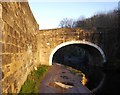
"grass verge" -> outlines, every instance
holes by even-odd
[[[40,83],[44,77],[47,72],[49,68],[49,66],[44,66],[42,65],[38,67],[37,70],[33,70],[31,73],[31,74],[28,75],[27,79],[21,88],[19,95],[23,95],[23,93],[29,93],[30,94],[35,93],[39,93],[39,89]]]

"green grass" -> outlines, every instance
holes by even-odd
[[[36,69],[38,70],[34,70],[30,73],[32,74],[29,74],[27,79],[21,88],[19,95],[23,95],[23,93],[29,93],[30,94],[35,93],[39,93],[39,89],[40,83],[44,77],[49,68],[49,66],[40,66]]]

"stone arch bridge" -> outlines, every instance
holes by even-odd
[[[89,53],[89,63],[95,65],[99,66],[103,66],[103,63],[113,58],[114,58],[118,51],[119,47],[119,42],[120,42],[117,37],[118,33],[113,32],[117,30],[117,29],[113,31],[108,28],[107,31],[103,28],[101,28],[97,29],[97,32],[92,32],[80,29],[81,28],[63,28],[57,29],[43,30],[39,30],[39,26],[35,18],[34,17],[32,12],[27,1],[29,0],[18,0],[18,2],[5,2],[2,0],[3,2],[0,2],[0,55],[0,69],[2,76],[0,76],[0,83],[3,82],[0,86],[1,89],[1,85],[2,86],[1,93],[18,93],[27,78],[28,74],[35,68],[39,66],[41,64],[48,65],[52,65],[52,64],[55,60],[57,54],[61,51],[63,51],[67,54],[64,57],[67,59],[69,59],[67,52],[69,53],[70,52],[77,55],[80,55],[80,48],[85,49],[83,50],[88,51],[84,53]],[[74,56],[71,57],[74,59]],[[112,43],[112,48],[111,46]]]
[[[90,64],[96,64],[99,66],[103,66],[103,63],[112,58],[113,58],[119,48],[119,40],[117,40],[116,35],[119,35],[113,31],[112,31],[108,33],[104,29],[102,30],[95,32],[86,31],[78,28],[72,29],[68,28],[45,30],[39,30],[39,26],[35,18],[34,17],[32,12],[27,1],[28,0],[17,0],[23,2],[0,2],[0,54],[0,70],[2,74],[2,76],[0,76],[0,84],[2,81],[2,89],[1,89],[0,89],[2,93],[17,93],[20,91],[21,87],[24,83],[27,78],[28,75],[33,69],[41,64],[47,65],[51,65],[53,63],[54,55],[62,48],[72,45],[76,45],[83,48],[84,49],[90,53],[92,61],[90,61]],[[103,34],[103,30],[104,30],[105,35]],[[106,44],[110,42],[111,42],[111,44]],[[111,49],[111,45],[112,43],[112,48]],[[99,62],[99,64],[96,63]],[[0,87],[1,88],[1,84]]]
[[[83,30],[79,28],[60,28],[58,29],[43,30],[39,30],[41,31],[37,34],[38,43],[39,59],[41,64],[50,65],[54,64],[53,63],[53,58],[56,52],[60,49],[66,46],[72,45],[76,45],[75,44],[84,49],[90,53],[91,57],[90,59],[93,60],[89,63],[92,65],[103,66],[103,63],[107,62],[106,61],[106,57],[104,52],[103,45],[101,42],[100,33],[97,33]]]

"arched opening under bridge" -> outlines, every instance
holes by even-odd
[[[106,58],[104,53],[102,49],[100,47],[93,43],[85,41],[69,41],[71,42],[66,42],[59,45],[55,47],[50,55],[49,60],[49,65],[51,65],[55,63],[58,63],[66,65],[68,64],[70,65],[71,63],[71,65],[85,64],[89,63],[87,64],[98,66],[102,66],[104,62],[105,63],[106,62]],[[79,67],[81,65],[77,66]]]

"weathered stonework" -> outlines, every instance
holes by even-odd
[[[100,30],[96,32],[94,32],[83,30],[79,28],[65,28],[55,29],[43,30],[39,30],[39,27],[32,13],[28,4],[28,2],[0,2],[0,69],[2,72],[1,71],[2,77],[0,76],[0,85],[2,81],[2,93],[17,93],[19,92],[22,85],[25,81],[27,77],[28,74],[32,71],[34,67],[36,67],[41,64],[47,65],[51,65],[52,61],[52,57],[55,52],[61,47],[67,45],[72,41],[73,45],[74,43],[83,44],[80,46],[82,46],[89,51],[92,56],[90,57],[94,59],[94,63],[100,63],[105,62],[105,55],[106,55],[107,60],[111,59],[111,58],[115,57],[115,53],[116,53],[118,49],[119,43],[115,37],[116,37],[117,33],[115,35],[114,31],[110,31],[106,32],[105,30]],[[106,52],[104,56],[103,52]],[[112,47],[111,49],[111,45],[112,43]],[[103,64],[99,64],[97,65],[101,65]],[[25,1],[27,0],[22,0]]]
[[[2,23],[0,34],[2,34],[2,36],[0,40],[0,46],[2,46],[2,52],[0,52],[0,56],[2,56],[2,71],[3,75],[2,82],[2,92],[5,93],[18,93],[22,84],[23,84],[27,77],[28,73],[32,70],[35,65],[36,67],[38,63],[37,60],[37,43],[36,34],[38,31],[38,25],[33,15],[27,2],[2,2],[0,5],[0,9],[2,12],[2,14],[0,14],[0,24]]]
[[[95,63],[96,64],[96,61],[99,61],[100,64],[98,64],[98,62],[97,62],[97,65],[99,65],[102,66],[104,62],[106,61],[106,59],[104,53],[102,53],[100,54],[98,50],[99,49],[99,47],[102,48],[102,46],[99,44],[99,37],[101,37],[99,36],[99,33],[95,33],[95,32],[89,32],[89,31],[86,31],[79,28],[72,28],[72,29],[71,28],[60,28],[60,29],[40,30],[39,34],[37,34],[37,38],[38,38],[38,52],[39,52],[39,59],[40,59],[40,62],[41,64],[45,64],[45,65],[53,65],[51,64],[52,63],[52,58],[51,58],[55,52],[54,52],[54,49],[56,49],[56,48],[59,49],[59,48],[57,48],[58,45],[60,47],[59,45],[61,45],[64,46],[65,44],[68,45],[69,42],[70,44],[73,43],[73,44],[76,44],[77,43],[77,44],[83,44],[84,45],[84,48],[90,52],[93,58],[96,59],[96,61],[94,60],[95,62],[90,62],[94,64]],[[103,59],[101,58],[103,56],[104,58]],[[98,46],[96,46],[97,44]],[[95,50],[94,48],[96,48]],[[64,43],[66,43],[64,44]],[[100,46],[98,47],[98,46]],[[55,50],[56,51],[56,50]],[[101,50],[102,51],[102,50]],[[54,52],[54,53],[53,53]]]
[[[68,42],[69,43],[73,43],[73,44],[77,42],[78,44],[82,44],[85,43],[89,47],[85,46],[85,49],[90,52],[93,58],[94,62],[91,62],[97,64],[99,67],[99,65],[103,66],[103,63],[107,61],[115,60],[116,55],[119,48],[119,43],[117,39],[118,39],[116,35],[118,35],[118,32],[115,32],[115,29],[110,30],[107,28],[96,29],[98,30],[96,31],[89,31],[78,28],[59,28],[57,29],[52,29],[44,30],[40,30],[38,34],[37,35],[38,46],[39,58],[40,63],[42,64],[49,65],[47,64],[51,65],[52,61],[51,57],[53,56],[54,51],[56,51],[56,47],[58,50],[60,47],[60,45],[63,46]],[[103,53],[99,54],[96,53],[99,51],[95,51],[99,49],[97,48],[100,48]],[[100,59],[100,56],[103,56],[103,59]],[[91,44],[92,44],[93,48],[90,48]],[[95,45],[95,49],[94,47]],[[99,63],[101,64],[98,64]]]

